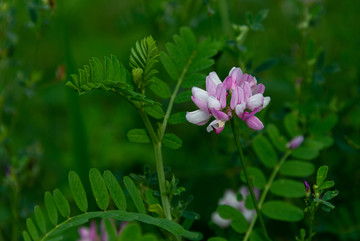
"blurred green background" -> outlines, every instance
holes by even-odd
[[[83,0],[73,1],[2,1],[0,5],[0,68],[1,148],[0,153],[1,179],[5,180],[11,170],[22,167],[24,171],[16,177],[22,185],[16,186],[19,196],[13,196],[6,192],[14,186],[9,182],[2,181],[0,204],[0,239],[9,240],[13,212],[9,208],[10,203],[18,202],[20,223],[31,214],[34,205],[42,202],[44,192],[58,187],[68,194],[67,173],[71,170],[77,171],[83,180],[87,179],[89,168],[95,167],[101,170],[111,170],[119,177],[132,173],[142,173],[144,164],[155,170],[152,146],[130,143],[126,137],[127,130],[143,127],[138,115],[125,100],[111,93],[99,91],[80,96],[65,85],[66,78],[93,57],[101,57],[113,54],[127,67],[131,47],[145,36],[152,35],[161,51],[166,42],[170,42],[181,26],[190,26],[200,40],[209,36],[217,40],[234,39],[231,24],[246,24],[246,11],[256,13],[264,8],[269,10],[268,18],[263,21],[264,30],[250,33],[245,45],[255,67],[270,58],[279,60],[275,66],[257,76],[266,87],[266,95],[271,96],[272,100],[267,112],[260,115],[264,123],[275,123],[285,133],[282,120],[291,103],[297,98],[295,84],[298,79],[304,75],[301,60],[303,38],[298,26],[303,16],[303,7],[307,4],[319,4],[322,12],[308,30],[308,37],[314,39],[315,48],[323,48],[325,66],[336,68],[318,78],[308,91],[304,91],[305,99],[315,100],[314,105],[326,105],[338,114],[339,119],[332,132],[334,143],[332,147],[322,152],[314,162],[317,167],[324,164],[329,166],[329,173],[340,193],[334,204],[338,207],[330,214],[323,214],[317,221],[317,240],[359,240],[360,224],[359,208],[360,164],[360,118],[359,51],[360,35],[359,22],[360,2],[356,0],[342,1],[315,1],[275,0],[209,1],[197,0],[169,1],[114,1]],[[195,223],[193,229],[200,231],[207,237],[213,234],[208,225],[211,213],[216,210],[218,200],[227,188],[237,189],[241,183],[236,166],[235,146],[229,129],[219,136],[206,132],[205,128],[186,123],[181,125],[169,126],[169,130],[182,138],[184,147],[176,151],[164,149],[164,161],[186,189],[185,195],[195,195],[190,208],[201,215],[201,219]],[[237,59],[227,53],[216,56],[214,69],[223,80],[231,68],[237,65]],[[195,110],[195,104],[187,103],[175,106],[175,112]],[[284,231],[282,222],[277,222],[272,232],[295,232],[294,226],[285,224],[290,228]],[[166,81],[168,77],[163,70],[159,77]],[[256,134],[244,128],[245,135],[250,136]],[[346,220],[337,224],[336,220]]]

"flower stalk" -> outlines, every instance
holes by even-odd
[[[262,228],[265,235],[267,236],[267,232],[265,224],[262,215],[260,211],[259,205],[256,198],[253,188],[253,184],[252,180],[249,176],[245,163],[244,155],[243,152],[241,144],[239,140],[239,136],[238,129],[236,128],[234,119],[231,119],[231,125],[233,133],[234,138],[240,155],[240,160],[244,173],[246,181],[246,183],[250,192],[251,198],[256,211],[256,213],[259,218],[260,223],[261,227]],[[253,220],[256,220],[256,216],[255,216]]]

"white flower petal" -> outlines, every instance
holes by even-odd
[[[262,94],[257,94],[252,96],[251,96],[248,101],[247,104],[247,108],[251,110],[251,111],[255,109],[255,108],[262,107],[264,102],[264,98]]]
[[[271,98],[267,96],[268,97],[264,97],[264,101],[263,106],[262,108],[266,108],[268,105],[271,99]]]
[[[197,87],[193,87],[192,90],[192,92],[193,96],[200,100],[205,101],[203,102],[207,102],[208,97],[208,93],[204,90]]]
[[[217,85],[222,83],[220,79],[216,73],[217,72],[211,72],[209,75],[211,81],[215,86],[216,87]]]
[[[220,101],[215,98],[216,97],[210,96],[209,95],[208,102],[208,107],[209,109],[214,108],[217,110],[220,110],[221,106]]]
[[[195,110],[197,111],[187,112],[186,117],[186,118],[190,123],[198,125],[203,125],[210,119],[210,115],[206,113],[205,112],[200,110]]]
[[[246,106],[245,103],[240,103],[242,104],[236,105],[235,110],[236,114],[239,115],[243,113],[245,109]]]

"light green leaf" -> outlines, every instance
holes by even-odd
[[[268,124],[266,129],[271,141],[276,148],[280,151],[283,152],[286,150],[286,146],[288,141],[282,136],[280,136],[278,128],[273,124]]]
[[[315,169],[315,165],[309,162],[292,160],[291,161],[287,161],[280,167],[280,171],[279,169],[280,174],[292,177],[307,177],[314,173]]]
[[[64,217],[69,217],[70,215],[70,207],[68,202],[62,193],[59,189],[55,189],[53,192],[53,197],[56,205],[58,209],[60,214]]]
[[[86,194],[82,183],[79,177],[74,171],[70,171],[68,177],[70,188],[74,198],[76,204],[82,212],[86,212],[88,208],[88,204]]]
[[[186,118],[186,112],[177,112],[179,113],[175,113],[170,116],[168,120],[168,123],[171,124],[175,125],[176,124],[181,124],[186,122],[187,121]]]
[[[336,190],[334,191],[329,191],[325,192],[324,196],[323,196],[322,200],[327,201],[331,200],[332,199],[338,195],[339,193],[340,192]]]
[[[127,176],[125,176],[124,179],[124,183],[139,213],[141,213],[146,214],[146,210],[142,199],[141,196],[140,192],[131,178]]]
[[[148,106],[144,108],[145,112],[149,115],[157,119],[160,119],[164,117],[164,112],[162,108],[158,105],[151,105],[153,106]]]
[[[241,233],[245,233],[248,227],[248,224],[246,220],[240,211],[230,206],[226,205],[220,205],[219,207],[218,205],[217,211],[222,218],[232,220],[231,225],[231,226],[236,232]]]
[[[281,179],[273,182],[271,186],[270,191],[274,194],[285,197],[294,198],[301,197],[305,196],[305,189],[303,183],[296,181],[288,179]]]
[[[254,186],[262,190],[266,183],[266,179],[264,174],[263,173],[259,168],[253,167],[248,167],[247,169],[249,176],[249,178],[253,178],[253,182]],[[245,177],[244,172],[241,172],[241,178],[244,183],[246,183],[246,181]]]
[[[266,216],[272,219],[279,220],[279,221],[296,222],[302,220],[304,216],[304,214],[303,210],[289,203],[281,201],[269,201],[264,204],[261,210]]]
[[[38,205],[37,204],[34,208],[35,218],[39,228],[42,233],[46,233],[46,225],[43,213]]]
[[[145,129],[133,129],[129,131],[128,130],[127,136],[129,140],[129,141],[137,143],[150,143],[150,140],[147,133]]]
[[[31,218],[27,218],[26,221],[26,225],[32,239],[36,241],[39,240],[39,235],[37,230]]]
[[[287,131],[289,135],[293,138],[301,134],[301,132],[298,125],[298,116],[294,113],[290,113],[286,115],[284,119],[284,124]]]
[[[116,206],[119,210],[124,211],[126,210],[127,205],[125,196],[122,190],[120,185],[113,174],[109,171],[105,171],[103,175],[104,181],[107,187]]]
[[[191,100],[192,93],[191,90],[187,90],[189,91],[184,91],[177,95],[175,99],[175,103],[183,103]]]
[[[179,149],[182,145],[182,140],[174,134],[172,133],[168,133],[164,135],[163,140],[163,144],[167,147],[171,149]]]
[[[291,155],[294,159],[295,158],[306,160],[310,160],[314,159],[318,156],[319,152],[318,150],[303,146],[300,146],[292,151]]]
[[[325,181],[327,176],[328,170],[328,166],[322,166],[318,169],[317,174],[316,183],[319,188]]]
[[[27,231],[23,231],[22,233],[23,235],[24,241],[32,241]]]
[[[326,181],[318,188],[321,190],[328,189],[334,186],[335,184],[335,182],[333,181]]]
[[[103,78],[103,67],[101,61],[97,58],[95,57],[89,60],[91,68],[92,80],[92,82],[97,83],[97,82],[101,82]]]
[[[271,168],[275,166],[278,160],[278,158],[276,153],[274,149],[268,140],[264,137],[265,136],[259,135],[253,139],[252,146],[256,154],[264,165],[269,168]]]
[[[152,78],[153,82],[149,87],[151,91],[159,97],[165,99],[169,98],[171,96],[171,92],[169,87],[165,82],[158,78],[154,77]]]
[[[141,236],[141,229],[139,225],[135,223],[129,223],[131,224],[126,225],[122,232],[120,236],[119,241],[127,241],[134,240],[134,241],[138,240]]]
[[[101,210],[105,210],[108,208],[109,202],[109,195],[103,178],[99,170],[92,168],[89,172],[89,178],[93,194],[95,198],[96,202],[98,206]]]
[[[44,196],[44,201],[48,216],[51,223],[55,226],[57,225],[58,215],[57,211],[53,197],[50,192],[46,192]]]

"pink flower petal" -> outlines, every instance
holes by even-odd
[[[246,124],[247,124],[249,128],[256,130],[260,130],[264,128],[264,126],[262,122],[255,116],[251,116],[246,120]]]
[[[217,87],[220,83],[221,85],[221,81],[218,76],[215,72],[212,72],[207,76],[206,81],[206,89],[210,96],[215,96]]]
[[[216,110],[214,107],[213,109],[212,107],[211,112],[217,120],[219,120],[228,121],[229,119],[228,115],[225,113],[219,110]]]
[[[216,94],[216,98],[220,101],[221,107],[221,108],[225,108],[226,106],[226,94],[227,96],[226,86],[222,84],[219,84],[217,87]]]
[[[263,84],[259,84],[257,85],[252,89],[252,93],[253,95],[258,94],[258,93],[263,94],[265,90],[265,86]]]
[[[208,100],[207,107],[211,110],[213,108],[217,109],[215,110],[219,110],[221,109],[221,105],[219,100],[212,96],[210,96]]]
[[[208,97],[208,93],[204,90],[197,87],[193,87],[192,90],[192,95],[198,99],[202,101],[207,102]]]
[[[207,113],[208,113],[208,103],[196,98],[197,97],[191,96],[191,98],[192,100],[199,109]]]
[[[251,92],[250,84],[247,82],[246,81],[243,87],[244,95],[244,102],[247,103],[249,99],[252,95],[252,90]]]

